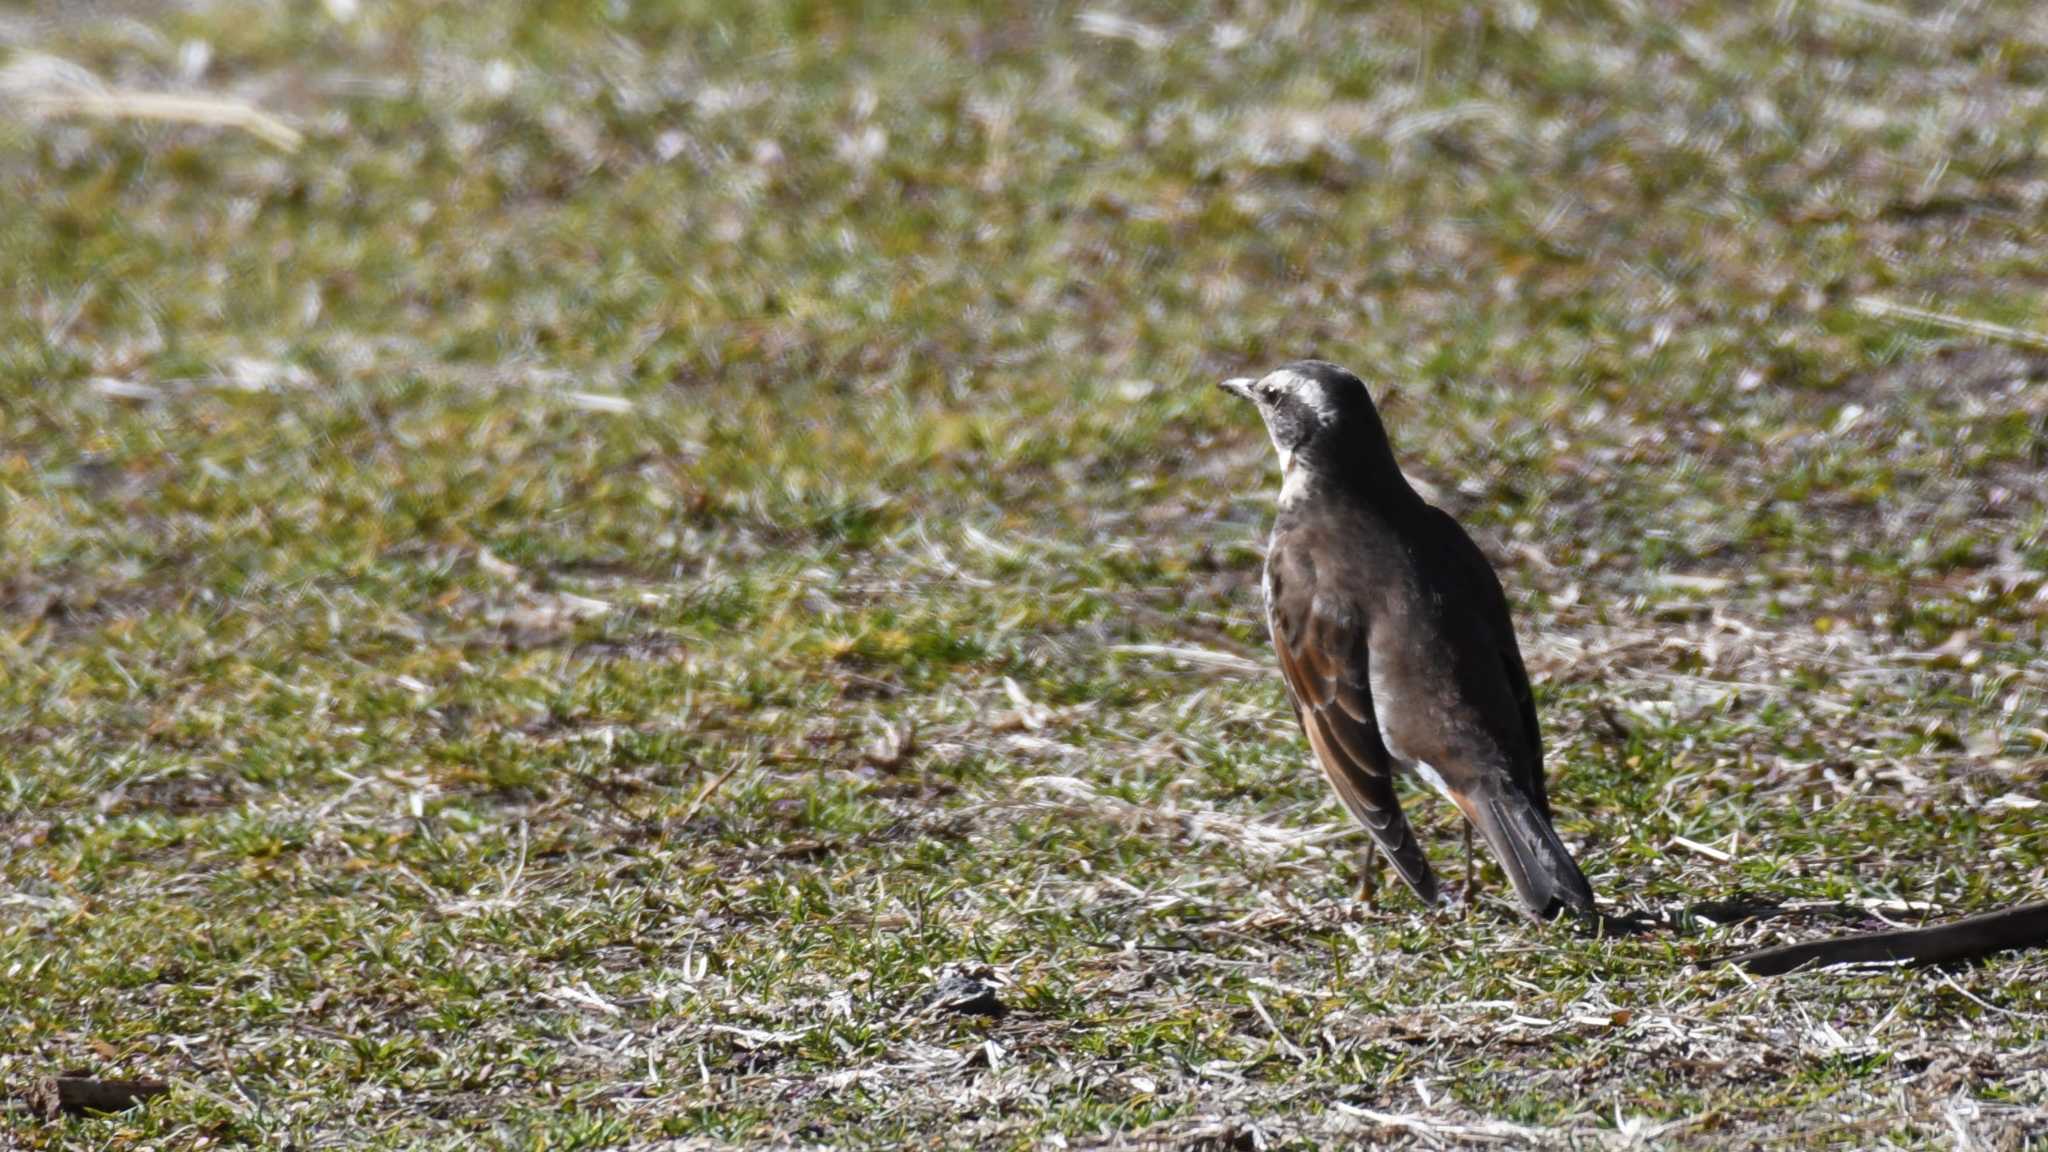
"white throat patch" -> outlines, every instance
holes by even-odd
[[[1293,466],[1293,453],[1282,449],[1280,454],[1283,474],[1283,483],[1278,496],[1278,503],[1284,507],[1290,505],[1303,496],[1307,488],[1306,472]]]

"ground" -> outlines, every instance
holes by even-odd
[[[0,1116],[0,1144],[29,1148],[1261,1147],[1506,1145],[2017,1148],[2048,1144],[2048,952],[1949,970],[1753,979],[1705,961],[1740,947],[1984,909],[2048,895],[2048,628],[2048,26],[2028,3],[1451,3],[1060,6],[138,1],[0,11],[0,1087],[73,1068],[171,1083],[144,1111],[46,1122],[19,1104]],[[1364,849],[1309,761],[1265,649],[1256,582],[1277,476],[1254,416],[1210,385],[1306,353],[1343,362],[1372,381],[1406,470],[1470,527],[1504,576],[1536,684],[1562,833],[1617,911],[1767,897],[1794,914],[1610,941],[1516,919],[1493,869],[1468,913],[1354,900]],[[1452,811],[1421,792],[1409,804],[1441,869],[1460,877]]]

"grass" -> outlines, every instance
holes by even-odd
[[[1209,383],[1311,352],[1358,368],[1380,393],[1404,465],[1482,538],[1518,605],[1563,828],[1603,895],[1637,909],[1736,895],[1977,911],[2048,891],[2039,797],[2048,769],[2048,361],[2026,345],[1900,310],[2043,333],[2048,41],[2027,6],[1565,4],[1066,8],[358,3],[215,2],[0,14],[0,653],[0,1084],[79,1067],[173,1082],[145,1112],[49,1123],[6,1113],[0,1143],[55,1147],[1321,1146],[1332,1143],[2038,1148],[2048,1136],[2048,958],[2011,956],[1963,970],[1753,981],[1694,960],[1842,926],[1824,914],[1615,942],[1519,923],[1491,888],[1469,917],[1352,901],[1362,847],[1308,761],[1265,662],[1256,583],[1274,479],[1261,431]],[[119,89],[232,96],[304,133],[70,117],[31,98],[69,65]],[[1445,806],[1416,796],[1425,842],[1449,865],[1457,830]],[[1005,1005],[1000,1017],[952,1011],[940,985]]]

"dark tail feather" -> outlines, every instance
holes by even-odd
[[[1592,888],[1552,826],[1529,799],[1510,787],[1470,796],[1467,812],[1502,864],[1525,909],[1535,918],[1549,919],[1563,909],[1584,913],[1595,911]]]

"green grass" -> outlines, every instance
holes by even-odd
[[[2048,356],[1856,306],[1863,296],[2031,332],[2048,331],[2043,180],[2048,43],[2028,6],[1580,4],[1043,8],[667,4],[323,4],[224,2],[0,15],[0,493],[0,1086],[75,1067],[173,1082],[144,1113],[50,1123],[5,1113],[0,1144],[45,1147],[1129,1146],[1316,1147],[1344,1141],[1839,1147],[2040,1145],[2048,1128],[2048,958],[2020,955],[1956,971],[1751,981],[1695,960],[1841,926],[1826,914],[1615,942],[1522,924],[1490,893],[1468,917],[1353,901],[1361,851],[1288,719],[1277,676],[1129,649],[1168,644],[1265,659],[1256,581],[1275,478],[1262,432],[1210,383],[1315,353],[1372,381],[1407,469],[1480,536],[1511,590],[1542,707],[1562,828],[1604,896],[1657,910],[1742,892],[1808,901],[1931,901],[1953,915],[2048,892],[2039,796],[2048,773]],[[305,131],[292,153],[235,130],[46,116],[50,54],[121,86],[238,95]],[[961,1017],[927,1003],[941,978],[964,970],[994,986],[1007,1016]],[[1452,814],[1420,793],[1411,806],[1438,861],[1456,873]]]

